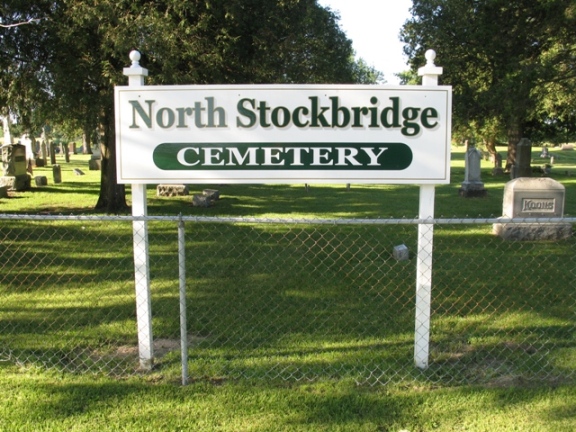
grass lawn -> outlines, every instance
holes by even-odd
[[[449,225],[436,227],[431,368],[422,374],[412,367],[414,269],[409,265],[382,258],[382,250],[403,242],[415,251],[415,229],[406,226],[354,227],[262,225],[257,223],[232,225],[202,224],[187,227],[187,275],[190,280],[188,323],[194,330],[190,356],[190,385],[179,386],[179,352],[168,352],[152,373],[113,373],[130,362],[121,358],[101,366],[114,350],[134,344],[134,306],[130,223],[2,220],[0,230],[0,367],[0,431],[120,430],[267,431],[572,431],[576,429],[575,241],[503,243],[491,235],[489,225]],[[203,210],[190,205],[191,197],[156,198],[154,186],[148,188],[149,215],[177,215],[333,218],[414,218],[418,211],[418,187],[353,185],[349,188],[329,185],[227,185],[215,185],[223,195],[217,206]],[[77,155],[68,165],[61,160],[63,184],[53,185],[51,167],[35,169],[34,175],[46,175],[50,185],[0,199],[0,214],[90,214],[98,196],[99,172],[88,170],[88,156]],[[178,300],[174,288],[174,224],[155,222],[150,224],[155,337],[169,340],[178,337]],[[483,161],[483,179],[489,195],[482,199],[462,199],[457,192],[464,175],[463,149],[453,149],[452,184],[436,188],[436,217],[488,217],[500,215],[506,176],[492,177],[490,163]],[[551,175],[566,187],[565,215],[576,215],[576,152],[551,149],[556,161]],[[534,150],[534,166],[545,163]],[[72,169],[79,168],[86,174],[78,177]],[[519,269],[507,262],[527,263]],[[192,187],[191,193],[199,193],[203,187]]]
[[[263,217],[272,216],[339,218],[364,218],[415,217],[418,212],[418,188],[413,186],[395,185],[352,185],[349,191],[342,185],[311,185],[308,191],[301,185],[200,185],[190,187],[190,194],[199,193],[204,189],[212,187],[220,190],[223,197],[217,208],[200,209],[191,207],[191,197],[156,197],[156,188],[148,185],[148,210],[151,215],[172,215],[182,213],[186,215],[247,216]],[[94,214],[93,208],[98,199],[100,172],[88,170],[88,156],[78,155],[72,157],[69,165],[59,156],[57,161],[61,166],[63,183],[54,185],[51,166],[34,169],[34,176],[47,176],[48,187],[34,187],[28,192],[10,192],[11,199],[0,199],[0,213],[19,213]],[[481,200],[474,199],[464,200],[459,197],[457,192],[464,178],[464,154],[462,148],[453,148],[452,158],[451,184],[438,186],[436,190],[436,217],[488,217],[501,215],[503,187],[509,179],[508,175],[493,176],[490,161],[482,161],[483,179],[489,196]],[[565,216],[576,216],[576,199],[571,199],[570,190],[576,190],[576,151],[562,151],[556,147],[549,151],[556,158],[550,177],[561,182],[567,188],[565,208]],[[540,151],[533,149],[533,166],[538,167],[550,161],[539,158]],[[79,176],[74,173],[75,168],[81,169],[86,175]],[[126,199],[130,200],[129,185]],[[504,159],[506,152],[501,152]]]
[[[161,382],[149,382],[140,378],[121,381],[85,376],[56,375],[40,371],[20,369],[3,365],[0,376],[3,398],[0,404],[0,429],[8,431],[156,431],[160,430],[221,431],[455,431],[574,431],[576,411],[575,387],[541,388],[491,388],[469,387],[443,388],[411,387],[359,387],[347,381],[335,381],[289,384],[244,381],[223,383],[202,381],[183,387]]]

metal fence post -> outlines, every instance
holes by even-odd
[[[428,367],[429,355],[430,323],[431,306],[433,237],[434,225],[418,224],[418,233],[416,291],[415,324],[414,359],[415,365],[422,370]],[[442,69],[434,64],[436,53],[432,50],[428,50],[425,56],[428,63],[417,71],[422,78],[422,86],[438,86],[438,76],[442,74]],[[435,185],[422,185],[420,188],[419,219],[434,219]]]
[[[147,220],[133,220],[133,239],[135,274],[135,284],[137,319],[138,341],[140,368],[147,370],[152,370],[154,360],[151,305],[149,262],[149,249]],[[139,51],[131,51],[130,56],[132,63],[130,67],[123,70],[123,74],[129,78],[129,87],[144,86],[144,77],[148,75],[148,71],[139,65],[140,55]],[[147,216],[146,184],[131,184],[132,200],[132,216]]]

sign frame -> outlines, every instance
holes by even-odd
[[[184,86],[116,86],[115,91],[117,160],[118,183],[130,184],[184,183],[189,184],[251,183],[400,184],[449,184],[452,94],[450,86],[322,85],[188,85]],[[184,150],[179,169],[159,167],[156,161],[159,145],[166,149],[164,157],[172,150],[174,162],[179,150]],[[400,157],[412,158],[408,164],[398,161]],[[309,164],[302,163],[307,156]],[[237,162],[250,162],[243,166]]]

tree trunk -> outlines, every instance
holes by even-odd
[[[103,211],[110,214],[129,213],[129,208],[126,202],[125,186],[117,183],[116,160],[114,112],[112,107],[108,107],[105,111],[101,119],[101,129],[103,133],[103,138],[101,141],[101,174],[100,195],[95,208],[96,210]]]
[[[50,157],[51,165],[55,165],[56,163],[56,144],[53,142],[52,141],[49,145],[50,153]]]
[[[489,136],[485,138],[484,143],[487,150],[491,155],[495,155],[497,153],[496,146],[496,140],[495,136]]]
[[[518,121],[515,119],[509,123],[508,130],[508,145],[506,167],[506,171],[509,172],[512,166],[516,161],[516,148],[518,143],[522,137],[522,133],[520,125]]]
[[[91,134],[87,127],[85,127],[83,131],[82,139],[83,145],[82,144],[83,150],[83,154],[93,154],[91,146]]]

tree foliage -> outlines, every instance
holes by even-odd
[[[414,68],[426,49],[432,48],[436,50],[440,64],[444,67],[442,82],[454,86],[454,123],[458,133],[469,136],[478,135],[491,147],[501,136],[506,138],[509,146],[508,163],[514,163],[515,146],[522,136],[531,130],[529,126],[558,112],[565,116],[572,115],[572,98],[558,96],[572,94],[576,81],[575,43],[576,29],[576,2],[563,0],[529,0],[518,2],[502,0],[414,0],[411,19],[404,25],[402,35],[406,46],[405,50]]]
[[[42,1],[26,0],[2,2],[0,9],[0,115],[7,115],[16,116],[21,124],[29,125],[42,116],[41,110],[45,107],[51,98],[50,85],[51,78],[47,70],[44,66],[48,61],[48,52],[44,49],[48,42],[48,35],[44,28],[42,20],[50,14],[50,4]]]
[[[40,127],[45,121],[66,122],[87,132],[98,127],[101,133],[102,163],[102,186],[97,208],[112,212],[122,211],[126,207],[123,186],[115,184],[113,86],[127,83],[121,71],[128,63],[128,53],[136,48],[144,55],[140,63],[151,71],[148,84],[308,83],[339,83],[374,82],[381,77],[374,69],[355,61],[351,43],[338,26],[338,16],[328,9],[320,7],[315,0],[151,0],[11,0],[1,5],[2,25],[36,19],[38,24],[0,28],[0,51],[2,55],[0,77],[0,107],[9,107],[32,127]]]

